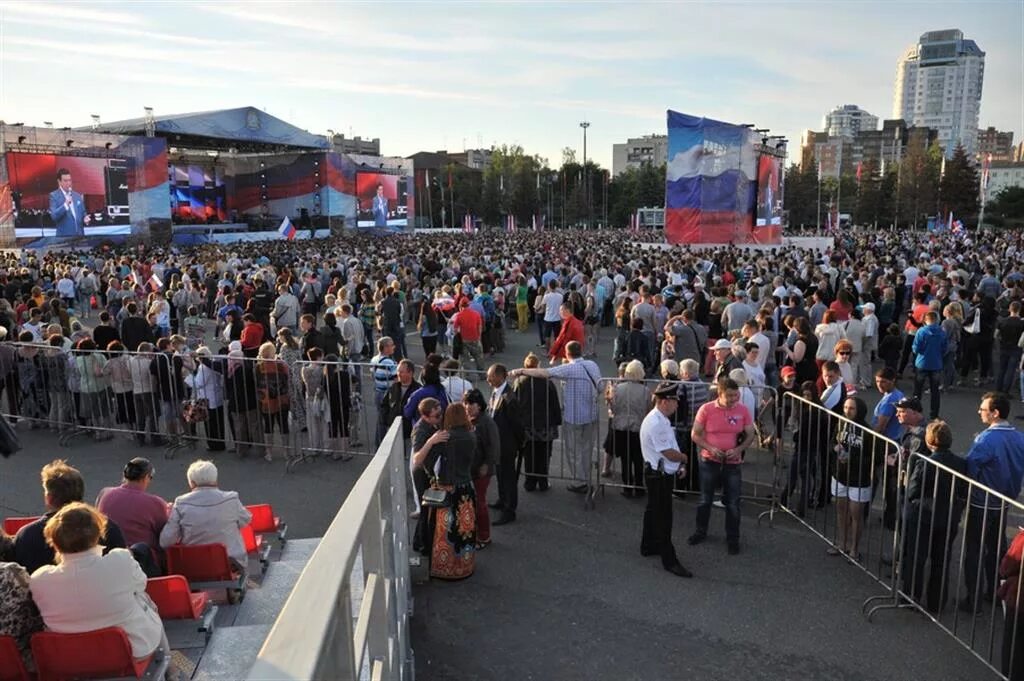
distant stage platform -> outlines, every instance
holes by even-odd
[[[216,223],[214,224],[194,224],[172,225],[172,233],[175,237],[180,234],[203,234],[207,235],[218,234],[242,232],[246,232],[250,229],[247,223]]]

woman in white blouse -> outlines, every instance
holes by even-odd
[[[833,360],[835,347],[838,342],[846,337],[842,326],[836,321],[834,312],[830,310],[824,313],[822,323],[818,324],[814,332],[819,340],[818,350],[816,354],[816,359],[820,370],[820,365],[826,361]]]
[[[205,432],[208,451],[223,451],[225,447],[224,408],[225,393],[224,374],[216,368],[211,350],[205,346],[201,346],[195,351],[196,368],[193,373],[186,374],[184,381],[192,391],[192,400],[206,399],[208,415],[205,423]]]
[[[109,627],[118,627],[124,630],[129,640],[134,658],[143,660],[159,648],[169,653],[169,648],[160,617],[155,606],[146,593],[146,576],[128,549],[113,549],[104,556],[98,541],[105,534],[106,518],[91,506],[76,501],[61,508],[47,523],[44,530],[46,540],[57,554],[59,564],[42,566],[33,573],[30,580],[30,590],[47,629],[59,633],[82,633]]]

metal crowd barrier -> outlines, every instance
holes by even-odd
[[[247,678],[251,681],[334,679],[341,681],[364,679],[410,680],[415,676],[409,623],[413,607],[409,562],[406,486],[407,467],[400,421],[395,421],[333,520],[296,583],[266,639]]]
[[[777,474],[778,496],[776,508],[787,513],[830,545],[830,553],[850,561],[891,592],[895,573],[892,567],[897,545],[897,487],[899,472],[894,463],[899,444],[831,410],[791,392],[784,395],[779,418],[789,436],[782,438]],[[837,460],[844,453],[836,449],[841,440],[862,448],[855,464],[848,464],[864,484],[837,489],[835,477]],[[859,498],[851,502],[850,494]]]
[[[895,588],[888,594],[870,599],[865,603],[869,620],[878,610],[912,608],[931,621],[1004,679],[1020,679],[1024,673],[1024,603],[1021,599],[1024,572],[1021,568],[1021,544],[1016,541],[1008,553],[1007,525],[1016,526],[1018,533],[1024,532],[1024,504],[1002,495],[938,461],[915,452],[901,460],[902,499]]]

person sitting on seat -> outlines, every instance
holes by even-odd
[[[22,565],[12,562],[14,555],[14,539],[0,529],[0,635],[13,637],[28,670],[34,670],[30,650],[30,638],[33,633],[42,630],[43,624],[29,591],[29,575]]]
[[[54,550],[44,537],[44,529],[47,523],[59,509],[72,502],[82,502],[84,495],[84,480],[80,472],[58,458],[42,468],[41,475],[44,493],[44,500],[49,513],[20,529],[15,537],[15,561],[23,566],[31,574],[44,565],[55,564]],[[101,535],[99,542],[105,552],[115,548],[128,548],[120,528],[116,523],[107,521],[104,525],[104,531]]]
[[[189,466],[186,475],[191,492],[175,498],[166,524],[160,534],[160,546],[165,549],[176,544],[193,545],[217,543],[224,545],[230,558],[238,570],[244,570],[247,563],[247,553],[239,530],[251,521],[251,514],[241,502],[237,492],[220,490],[218,486],[218,470],[211,461],[197,460]]]
[[[130,552],[124,549],[115,549],[104,555],[99,542],[106,532],[107,519],[94,508],[78,501],[64,506],[47,521],[44,532],[47,543],[60,557],[60,564],[43,566],[32,574],[30,582],[31,593],[47,629],[57,633],[84,633],[108,627],[120,627],[128,637],[134,658],[141,661],[160,647],[169,652],[169,646],[157,608],[146,593],[147,577]]]
[[[126,541],[132,545],[133,552],[145,546],[152,555],[159,550],[159,535],[167,521],[168,505],[164,499],[147,491],[155,474],[155,469],[147,458],[137,457],[130,460],[124,467],[122,485],[115,487],[103,488],[97,496],[96,506],[98,510],[120,526]],[[152,565],[141,564],[148,576],[153,577],[161,575],[154,560]]]

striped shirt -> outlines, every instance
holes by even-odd
[[[397,364],[392,357],[378,354],[371,359],[371,370],[373,378],[375,391],[379,397],[386,393],[392,383],[397,375]]]

